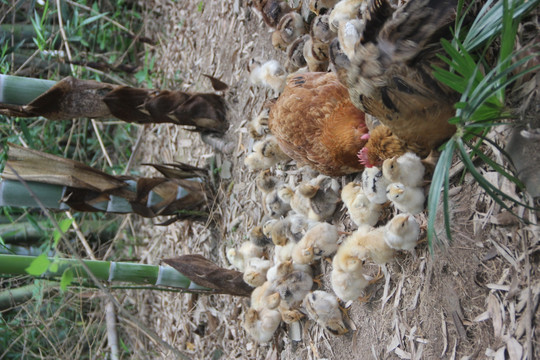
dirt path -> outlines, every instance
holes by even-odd
[[[538,345],[538,298],[540,291],[538,234],[531,228],[518,227],[516,223],[506,227],[491,224],[500,209],[479,193],[472,179],[466,177],[452,197],[452,222],[455,233],[455,242],[445,250],[437,250],[431,257],[425,242],[419,246],[415,256],[403,253],[389,267],[390,277],[386,284],[382,281],[370,287],[371,300],[366,303],[353,302],[350,306],[349,334],[339,337],[333,336],[310,321],[302,321],[302,342],[292,342],[287,334],[288,328],[283,324],[271,344],[257,345],[246,335],[240,324],[248,300],[227,296],[198,296],[152,292],[131,292],[123,302],[133,307],[143,322],[160,334],[164,340],[196,359],[278,359],[435,359],[471,359],[495,357],[506,351],[506,358],[519,359],[512,354],[527,351],[527,346]],[[223,179],[219,187],[219,201],[213,209],[219,225],[215,228],[199,224],[176,223],[167,227],[154,226],[150,221],[137,221],[144,243],[135,253],[143,262],[158,263],[161,259],[183,254],[199,253],[224,266],[228,266],[224,249],[246,240],[249,230],[260,222],[264,212],[260,206],[260,196],[253,181],[256,175],[244,167],[243,160],[253,142],[245,126],[260,110],[265,99],[272,96],[271,92],[249,84],[246,66],[250,58],[284,60],[284,54],[272,49],[269,30],[244,0],[218,1],[156,1],[146,30],[160,39],[160,44],[155,48],[157,80],[156,87],[185,89],[189,91],[211,91],[210,83],[201,74],[211,74],[232,86],[228,95],[231,125],[226,140],[234,145],[233,156],[217,155],[218,168],[225,162],[231,162],[231,178]],[[144,130],[140,162],[162,162],[181,161],[203,166],[215,152],[195,135],[170,125],[160,125]],[[139,358],[168,357],[140,334],[133,334]],[[290,166],[278,168],[277,175],[298,182],[305,173]],[[334,222],[343,230],[352,230],[351,222],[342,210],[335,215]],[[323,287],[329,290],[329,264],[322,264]],[[353,177],[340,178],[342,186]]]

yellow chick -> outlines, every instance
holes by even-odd
[[[294,241],[289,241],[288,243],[283,246],[278,246],[276,245],[274,249],[274,261],[275,263],[292,260],[292,251],[295,245]]]
[[[347,209],[351,220],[358,226],[366,224],[372,226],[374,226],[378,221],[382,212],[382,205],[370,202],[368,198],[364,193],[361,184],[354,182],[350,182],[345,186],[343,188],[341,194],[341,198]]]
[[[262,227],[263,233],[267,238],[271,238],[271,230],[273,226],[278,220],[276,219],[270,219],[264,223]]]
[[[309,9],[314,13],[317,15],[323,15],[328,13],[340,0],[310,0],[309,5]]]
[[[332,261],[333,269],[345,272],[354,272],[361,271],[363,267],[363,259],[360,258],[360,250],[356,242],[356,238],[363,236],[369,233],[372,228],[366,225],[362,225],[352,234],[347,237],[339,247]]]
[[[395,255],[395,250],[388,245],[385,240],[385,227],[375,229],[365,234],[352,233],[351,237],[353,242],[358,248],[358,257],[362,260],[366,260],[368,259],[379,265],[384,265],[392,260]]]
[[[341,335],[348,332],[343,320],[338,301],[334,295],[323,291],[317,290],[307,294],[303,301],[303,304],[310,318],[315,321],[321,326],[336,335]]]
[[[299,13],[295,12],[290,12],[285,15],[281,19],[272,35],[272,44],[276,49],[281,50],[285,50],[291,43],[302,35],[307,33],[306,26],[303,17]]]
[[[349,264],[343,265],[348,268],[356,268],[356,271],[348,272],[344,271],[339,268],[333,268],[330,278],[332,289],[339,299],[345,301],[356,300],[360,298],[364,293],[365,288],[369,285],[369,281],[365,278],[362,270],[362,266],[358,267],[357,265],[363,263],[356,257],[348,257]]]
[[[248,260],[244,270],[243,279],[246,283],[254,287],[262,286],[266,280],[266,275],[272,264],[271,260],[266,260],[259,258],[252,258]]]
[[[244,271],[248,260],[252,258],[259,258],[263,256],[264,252],[264,248],[256,245],[249,241],[247,241],[242,244],[238,250],[233,248],[227,249],[226,256],[228,260],[234,267],[240,271]]]
[[[329,45],[318,40],[312,38],[308,35],[309,36],[307,40],[304,45],[303,52],[304,57],[306,61],[307,66],[310,72],[323,72],[327,71],[329,63]]]
[[[252,291],[251,296],[251,308],[259,311],[265,308],[270,309],[275,309],[278,307],[281,300],[279,293],[275,292],[272,283],[269,281],[265,281],[262,285],[257,287]]]
[[[419,225],[413,216],[409,214],[401,214],[394,217],[385,227],[385,232],[384,239],[387,245],[392,248],[398,250],[405,250],[409,251],[413,250],[417,243],[419,237],[420,231]]]
[[[425,169],[419,157],[415,154],[411,152],[404,153],[404,155],[390,159],[386,159],[383,163],[382,169],[384,177],[391,183],[401,183],[406,186],[415,187],[423,186],[423,181]]]
[[[330,28],[337,32],[339,27],[341,23],[352,19],[356,19],[359,13],[363,12],[367,6],[366,2],[363,0],[342,0],[336,3],[329,15],[329,20]]]
[[[264,108],[261,112],[248,123],[248,130],[250,135],[256,140],[260,139],[269,133],[268,124],[269,108]]]
[[[324,43],[328,44],[338,35],[330,29],[329,24],[329,19],[328,15],[319,15],[312,20],[310,30],[310,35],[312,38]]]
[[[386,187],[390,184],[388,180],[383,176],[383,172],[379,169],[374,166],[370,168],[365,168],[362,174],[362,185],[364,193],[368,198],[372,202],[378,204],[383,204],[388,201],[386,194]]]
[[[278,291],[282,300],[287,304],[289,308],[295,308],[299,306],[306,294],[311,290],[313,283],[312,276],[302,271],[294,271],[278,280],[275,284],[276,291]]]
[[[271,340],[281,321],[281,315],[279,311],[271,309],[264,308],[258,311],[250,307],[247,312],[244,319],[243,326],[246,332],[255,340],[261,343],[265,343]]]
[[[248,155],[244,160],[245,165],[251,170],[265,170],[270,168],[281,161],[290,160],[290,159],[280,148],[274,136],[269,135],[264,139],[256,142],[253,146],[253,152]]]
[[[277,60],[270,60],[262,64],[258,61],[252,59],[248,67],[250,74],[250,79],[252,83],[256,85],[268,87],[278,94],[282,92],[285,86],[287,76],[287,72]]]
[[[293,261],[289,260],[287,261],[279,262],[274,265],[268,270],[267,275],[267,281],[273,283],[294,271],[294,266]]]
[[[424,205],[425,197],[423,188],[406,186],[401,183],[392,183],[387,188],[387,197],[393,204],[396,209],[404,213],[417,214],[424,210]]]
[[[312,264],[317,259],[329,256],[335,253],[338,248],[337,242],[339,238],[338,230],[334,225],[324,222],[311,227],[293,249],[292,258],[295,263],[302,264]]]

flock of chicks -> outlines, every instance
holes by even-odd
[[[265,108],[249,125],[250,134],[256,141],[251,152],[245,159],[245,164],[251,171],[260,171],[256,183],[262,194],[266,214],[260,225],[252,229],[249,239],[237,249],[227,249],[227,258],[233,266],[244,273],[244,281],[255,288],[251,296],[251,305],[246,314],[243,325],[248,334],[259,342],[269,342],[282,321],[288,324],[295,323],[306,315],[333,334],[343,334],[348,331],[339,308],[339,301],[365,300],[365,289],[380,278],[371,278],[364,272],[365,261],[379,265],[384,275],[388,274],[385,265],[393,259],[399,250],[413,251],[420,237],[420,227],[414,215],[423,211],[425,199],[423,186],[425,169],[421,159],[405,147],[375,163],[367,161],[365,145],[369,136],[363,113],[350,103],[343,72],[337,67],[343,59],[352,59],[362,36],[363,20],[357,16],[366,6],[365,0],[310,0],[309,8],[316,16],[307,23],[303,16],[285,2],[278,0],[252,0],[264,22],[273,29],[272,45],[288,53],[285,68],[274,59],[264,63],[253,61],[249,64],[250,76],[253,83],[271,87],[280,97],[271,109]],[[273,175],[269,169],[293,158],[299,166],[306,164],[322,173],[295,186]],[[300,104],[297,110],[291,111],[286,98],[294,102],[302,98],[299,92],[282,94],[286,87],[294,90],[295,86],[314,89],[327,97],[316,104],[330,112],[312,115],[309,104]],[[332,267],[330,282],[334,294],[320,290],[312,291],[313,283],[318,281],[311,268],[318,260],[331,258]],[[358,230],[347,234],[330,223],[340,202],[346,207],[351,221],[356,224]],[[363,170],[362,176],[342,187],[332,176],[354,173]],[[383,226],[385,210],[391,203],[397,214]],[[380,16],[388,18],[384,1],[373,10]],[[333,129],[343,136],[334,142]],[[349,156],[348,163],[330,166]],[[350,151],[339,144],[351,141]],[[323,84],[331,84],[328,92],[321,91]],[[288,73],[313,72],[291,77]],[[377,19],[367,19],[375,24]],[[318,116],[319,122],[311,121]]]
[[[331,63],[330,58],[342,53],[352,57],[355,44],[359,41],[363,22],[355,16],[366,7],[366,2],[362,0],[310,0],[309,7],[312,13],[306,20],[299,11],[302,5],[301,1],[298,8],[291,8],[286,2],[271,0],[255,0],[254,5],[259,11],[264,22],[274,30],[271,38],[272,44],[275,48],[287,52],[287,61],[285,65],[286,72],[292,73],[306,66],[308,71],[316,72],[327,71]],[[277,68],[275,62],[267,65],[275,71]],[[279,90],[279,86],[272,86],[275,90]]]
[[[424,198],[424,167],[419,157],[412,153],[384,161],[382,169],[375,167],[366,169],[359,180],[350,182],[341,189],[337,180],[325,175],[319,175],[294,187],[275,176],[271,175],[269,168],[282,160],[281,155],[272,154],[280,148],[269,137],[246,158],[246,164],[252,169],[261,170],[256,181],[257,188],[261,191],[266,212],[261,225],[254,228],[250,234],[250,240],[242,244],[238,250],[232,248],[227,250],[227,257],[231,264],[244,273],[244,281],[255,288],[251,297],[251,303],[244,320],[244,328],[251,337],[260,342],[269,342],[282,321],[290,325],[307,315],[324,328],[335,334],[343,334],[348,331],[343,321],[338,299],[345,301],[361,299],[367,286],[378,279],[370,279],[363,271],[365,260],[381,266],[383,273],[387,274],[385,264],[393,259],[397,250],[413,250],[417,243],[420,233],[419,225],[413,216],[423,210]],[[314,282],[312,266],[320,259],[332,257],[331,286],[335,294],[320,290],[311,291]],[[337,225],[329,224],[341,200],[347,209],[350,218],[359,228],[351,234],[339,231]],[[381,220],[385,208],[391,202],[400,214],[393,217],[386,225],[374,228]],[[270,261],[266,256],[272,244],[274,254]],[[265,155],[272,160],[259,161]],[[341,235],[349,235],[341,241]]]

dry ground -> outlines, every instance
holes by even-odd
[[[371,287],[372,297],[368,303],[353,302],[349,309],[349,334],[339,337],[329,334],[310,321],[302,321],[302,341],[291,342],[286,325],[282,325],[271,344],[255,344],[241,328],[241,320],[248,303],[247,299],[221,295],[201,296],[155,292],[131,292],[124,299],[124,304],[133,306],[140,319],[170,344],[192,358],[203,359],[278,359],[435,359],[521,358],[519,354],[529,354],[529,359],[540,358],[538,319],[538,303],[540,292],[538,229],[511,221],[505,226],[493,225],[504,218],[495,205],[479,191],[473,180],[467,177],[457,186],[460,174],[457,170],[452,192],[452,223],[455,239],[451,246],[431,256],[424,241],[418,248],[415,255],[401,254],[389,268],[391,277],[385,285],[382,281]],[[229,266],[224,255],[226,246],[234,246],[247,239],[249,229],[258,224],[263,215],[260,196],[253,181],[256,175],[244,168],[243,159],[253,144],[244,125],[260,111],[264,100],[274,95],[249,83],[246,65],[251,58],[284,60],[284,55],[271,48],[269,30],[245,0],[186,0],[175,2],[156,0],[148,22],[147,32],[161,41],[154,49],[157,58],[156,69],[166,79],[155,87],[172,88],[181,87],[190,91],[210,91],[210,84],[201,74],[214,75],[230,85],[232,89],[226,94],[230,107],[230,128],[226,140],[234,146],[233,155],[223,156],[201,142],[198,136],[167,124],[141,130],[142,141],[139,162],[161,162],[182,161],[203,167],[211,156],[217,155],[218,166],[231,162],[231,178],[222,179],[218,187],[218,199],[213,210],[218,225],[178,223],[165,227],[154,226],[152,221],[140,220],[137,232],[144,240],[144,246],[138,247],[136,255],[144,262],[157,264],[162,259],[184,254],[202,254],[223,266]],[[172,358],[168,353],[139,333],[129,330],[140,358]],[[298,181],[309,173],[290,164],[275,171],[280,176]],[[353,229],[345,213],[340,211],[333,220],[343,230]],[[330,265],[322,264],[322,273],[328,274]],[[326,276],[322,286],[330,288]],[[353,177],[343,177],[342,185]]]

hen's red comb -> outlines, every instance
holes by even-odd
[[[370,163],[368,157],[368,149],[367,147],[363,147],[358,153],[359,162],[366,167],[369,168],[373,167],[373,164]]]

